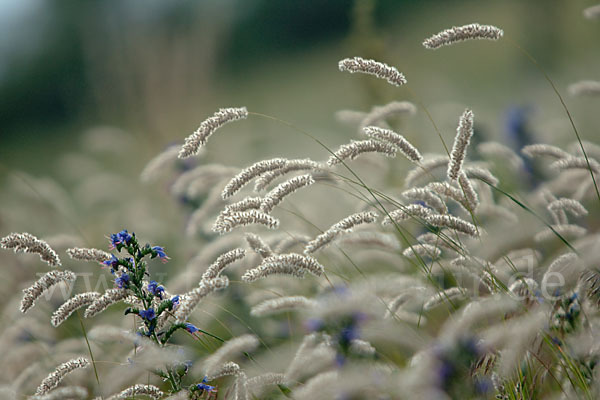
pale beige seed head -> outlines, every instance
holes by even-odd
[[[570,85],[569,84],[568,91],[571,96],[600,96],[600,81],[584,80],[585,81],[580,81]]]
[[[555,146],[544,144],[533,144],[531,145],[524,146],[521,150],[522,153],[531,158],[545,156],[554,158],[559,159],[571,157],[571,155],[563,150]]]
[[[277,229],[279,225],[279,221],[270,215],[260,211],[253,209],[248,211],[236,212],[226,215],[221,219],[216,221],[212,231],[222,234],[229,232],[235,228],[252,224],[258,224],[263,225],[271,229]]]
[[[55,371],[46,377],[41,383],[36,390],[36,395],[40,396],[46,394],[58,386],[58,385],[63,379],[66,375],[77,369],[85,368],[90,365],[90,361],[83,357],[72,359],[58,366]]]
[[[226,342],[217,350],[210,355],[203,363],[205,375],[211,376],[218,372],[220,368],[225,362],[232,361],[232,359],[240,356],[244,353],[253,351],[259,346],[259,340],[255,335],[245,334],[231,339]]]
[[[106,400],[123,400],[132,398],[138,395],[144,395],[149,397],[153,399],[159,399],[163,397],[164,393],[157,387],[153,385],[141,384],[136,384],[110,397]]]
[[[267,194],[262,201],[260,209],[262,212],[269,213],[287,196],[302,188],[309,186],[316,183],[311,174],[306,174],[304,175],[296,176],[280,184],[268,193]]]
[[[244,107],[240,108],[224,108],[220,109],[211,117],[202,122],[197,130],[191,135],[186,138],[184,144],[181,148],[178,155],[179,159],[183,159],[199,153],[201,146],[205,145],[209,137],[220,127],[229,122],[248,118],[248,110]]]
[[[317,306],[317,302],[302,296],[289,296],[287,297],[280,297],[262,302],[251,309],[251,315],[259,317],[273,315],[282,312],[299,309],[309,309]]]
[[[461,172],[463,163],[465,159],[468,145],[473,134],[473,112],[467,108],[459,119],[459,123],[451,154],[450,163],[449,161],[447,174],[448,178],[453,181],[457,180],[460,172]]]
[[[67,283],[74,282],[77,276],[72,272],[67,270],[63,271],[54,270],[45,274],[32,285],[29,287],[23,290],[24,294],[21,304],[20,310],[24,313],[34,306],[36,300],[48,289],[53,286],[63,282]]]
[[[84,316],[86,318],[90,318],[106,310],[108,307],[125,299],[130,293],[127,289],[114,288],[107,290],[99,297],[92,302],[85,311]]]
[[[462,41],[476,39],[480,39],[497,40],[503,36],[503,31],[495,26],[489,25],[481,25],[476,23],[460,26],[455,26],[449,29],[444,30],[424,40],[423,46],[428,49],[436,49],[443,46],[453,44]]]
[[[372,75],[385,80],[389,83],[395,86],[400,86],[407,83],[406,79],[403,74],[399,72],[396,68],[383,63],[368,59],[364,59],[360,57],[356,57],[352,58],[348,58],[341,60],[338,64],[339,70],[343,72],[358,73],[362,73]]]
[[[63,323],[73,312],[80,308],[88,305],[95,301],[101,295],[96,292],[87,292],[85,293],[78,294],[68,300],[59,307],[52,316],[51,321],[52,325],[56,327]]]
[[[244,249],[238,248],[220,255],[209,267],[203,275],[201,281],[209,281],[218,277],[219,274],[229,265],[243,258],[246,254]]]
[[[12,233],[0,239],[0,248],[9,249],[13,249],[15,253],[18,252],[33,253],[38,254],[42,261],[43,261],[52,267],[61,266],[61,261],[57,254],[48,244],[48,243],[28,233],[24,232],[25,233]]]
[[[356,141],[351,141],[351,143],[342,145],[327,161],[327,165],[332,166],[338,165],[348,159],[353,160],[362,154],[373,152],[382,154],[388,157],[395,157],[397,152],[396,147],[388,143],[385,143],[372,139]]]
[[[179,146],[171,146],[156,156],[148,162],[140,174],[140,178],[142,182],[147,183],[151,182],[157,179],[165,169],[174,163],[177,158],[179,151]]]
[[[583,10],[583,16],[588,19],[596,19],[600,18],[600,4],[598,4],[587,8]]]
[[[374,126],[368,126],[363,128],[363,132],[368,136],[391,144],[397,147],[404,156],[411,161],[416,163],[420,162],[423,158],[419,151],[401,135],[391,130],[381,128]]]
[[[99,249],[91,248],[76,248],[70,248],[66,250],[67,253],[72,259],[86,261],[94,261],[100,264],[104,263],[103,262],[111,259],[111,254]]]
[[[332,242],[338,237],[343,234],[351,231],[355,227],[359,225],[372,223],[376,222],[378,215],[373,212],[359,212],[351,215],[339,221],[307,244],[303,253],[307,255],[315,252],[320,249],[324,248]]]
[[[246,282],[252,282],[265,277],[276,274],[284,274],[302,278],[308,272],[316,276],[320,276],[324,271],[324,267],[315,259],[311,257],[294,253],[275,255],[265,259],[258,267],[249,270],[242,276],[242,280]]]
[[[287,165],[288,160],[281,158],[273,158],[275,159],[263,160],[255,163],[250,166],[243,169],[227,183],[222,193],[222,197],[224,200],[232,196],[240,190],[253,179],[265,173],[283,168]]]

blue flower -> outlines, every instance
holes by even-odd
[[[169,258],[166,254],[163,247],[159,246],[154,246],[153,248],[152,246],[153,253],[153,257],[159,256],[158,257],[162,260],[160,261],[166,262]]]
[[[215,392],[216,391],[214,386],[208,385],[206,384],[207,380],[207,377],[203,377],[205,378],[201,381],[203,382],[198,384],[197,383],[196,388],[202,391],[213,392]]]
[[[308,318],[304,323],[304,328],[310,332],[314,332],[319,331],[323,329],[325,325],[323,320],[316,318]]]
[[[124,273],[119,277],[118,277],[115,279],[115,283],[119,289],[120,288],[127,287],[130,280],[130,276],[126,273]]]
[[[475,390],[477,393],[481,394],[485,394],[490,392],[493,388],[493,384],[491,380],[487,378],[483,377],[479,377],[481,378],[476,378],[474,382]]]
[[[192,324],[190,323],[185,323],[185,329],[190,333],[194,333],[200,330]]]
[[[111,259],[109,260],[103,261],[103,264],[112,268],[112,269],[116,269],[118,265],[119,259],[113,254],[111,254]]]
[[[164,289],[163,287],[158,285],[159,284],[155,281],[153,280],[148,283],[147,287],[149,292],[158,297],[162,300],[162,294],[164,293]]]
[[[180,297],[178,294],[171,299],[172,306],[173,304],[173,309],[175,309],[179,306],[180,302]]]
[[[120,247],[118,246],[120,245],[128,245],[132,238],[132,237],[131,233],[130,235],[127,230],[123,230],[118,233],[110,235],[111,247],[111,249]]]
[[[354,340],[359,338],[359,333],[356,325],[352,324],[351,325],[344,327],[341,331],[339,337],[340,342],[345,344],[349,344],[350,343]]]
[[[510,106],[505,113],[505,130],[510,140],[512,141],[515,148],[519,149],[534,142],[531,131],[529,130],[528,123],[530,116],[534,110],[529,106]]]
[[[140,310],[139,312],[139,316],[144,319],[148,321],[150,321],[156,318],[156,314],[153,308],[149,308],[148,310]]]

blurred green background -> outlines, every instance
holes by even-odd
[[[0,159],[5,166],[53,174],[51,166],[57,154],[77,147],[80,134],[90,126],[111,125],[132,133],[139,141],[140,161],[146,160],[169,143],[180,142],[219,107],[245,105],[251,110],[290,120],[335,145],[344,134],[331,115],[342,108],[364,109],[396,98],[413,100],[405,88],[393,91],[378,82],[337,73],[337,60],[349,56],[373,57],[397,66],[407,76],[411,88],[427,106],[450,102],[476,104],[490,114],[490,123],[499,122],[505,109],[514,104],[545,104],[534,88],[542,87],[547,91],[543,77],[512,44],[513,40],[531,52],[563,89],[570,81],[586,78],[599,67],[597,46],[600,24],[581,18],[582,9],[594,3],[583,1],[538,0],[520,1],[466,1],[330,0],[313,2],[258,0],[159,1],[155,0],[38,2],[33,0],[1,0],[0,11]],[[422,39],[449,26],[472,22],[496,24],[506,30],[506,39],[494,45],[471,44],[432,52],[421,47]],[[281,126],[260,126],[245,143],[261,150],[285,141],[310,148],[314,145],[281,131]],[[548,94],[549,116],[559,112],[557,103]],[[235,145],[231,135],[225,145]],[[254,158],[252,154],[239,165]]]

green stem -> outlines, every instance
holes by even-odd
[[[82,330],[88,349],[92,363],[96,379],[98,384],[100,384],[99,380],[99,376],[97,370],[96,364],[94,358],[91,348],[83,322],[81,317],[79,311],[77,311],[77,314]]]
[[[197,328],[199,332],[200,332],[206,335],[214,338],[222,342],[225,342],[225,340],[215,335],[201,329]]]

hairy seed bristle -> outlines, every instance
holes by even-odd
[[[401,115],[405,114],[409,115],[413,115],[417,112],[416,106],[412,103],[405,101],[397,102],[399,101],[394,101],[382,106],[374,106],[370,112],[360,119],[359,124],[362,127],[373,125],[379,126],[381,122],[395,115]]]
[[[429,244],[417,244],[403,250],[403,256],[410,258],[419,258],[428,257],[434,260],[438,259],[442,253],[439,248]]]
[[[562,224],[560,225],[552,225],[552,230],[550,227],[546,227],[541,231],[537,233],[534,237],[534,241],[539,243],[540,242],[549,241],[554,239],[558,240],[560,238],[555,234],[557,233],[566,239],[575,239],[584,236],[588,230],[578,225],[570,224]]]
[[[229,232],[234,228],[253,224],[260,224],[272,229],[276,229],[279,225],[279,221],[270,215],[260,211],[253,209],[252,210],[239,212],[234,212],[223,216],[222,219],[216,221],[213,227],[213,231],[222,234]]]
[[[436,294],[426,301],[423,307],[425,311],[426,310],[430,310],[438,306],[447,302],[451,304],[455,301],[465,296],[465,292],[464,289],[457,287],[451,287],[440,292]]]
[[[76,248],[70,248],[66,250],[67,254],[73,259],[85,261],[94,261],[100,264],[103,264],[103,262],[111,259],[111,254],[99,249],[91,248]]]
[[[483,156],[485,157],[502,159],[507,162],[515,171],[521,171],[525,166],[523,159],[510,148],[502,144],[495,142],[486,142],[480,143],[477,147],[477,151]]]
[[[147,183],[156,180],[157,178],[167,166],[174,163],[177,158],[179,151],[179,146],[171,146],[156,156],[148,162],[142,171],[140,175],[140,180],[145,183]]]
[[[279,177],[288,173],[289,172],[305,170],[318,171],[324,167],[321,163],[308,159],[293,159],[291,160],[286,160],[285,166],[281,168],[272,171],[266,172],[259,176],[256,180],[254,190],[257,192],[264,190],[272,181]]]
[[[229,122],[248,118],[248,110],[244,107],[240,108],[221,108],[211,117],[202,122],[197,130],[191,135],[185,139],[185,142],[179,151],[178,158],[183,159],[197,154],[202,146],[206,145],[207,139],[219,128]]]
[[[22,313],[27,312],[30,308],[34,306],[36,300],[49,288],[62,282],[74,282],[77,276],[72,272],[67,270],[63,271],[53,270],[44,275],[31,286],[23,290],[24,294],[21,304],[20,309]]]
[[[269,213],[282,201],[284,197],[295,192],[301,188],[309,186],[316,183],[311,174],[305,174],[290,179],[280,184],[264,196],[260,209],[262,212]]]
[[[90,365],[90,361],[83,357],[72,359],[60,365],[49,375],[43,380],[36,390],[36,395],[40,396],[46,394],[58,386],[58,385],[63,379],[66,375],[74,371],[74,370],[84,368]]]
[[[337,237],[344,233],[350,232],[355,226],[363,224],[372,223],[376,221],[378,216],[373,212],[361,212],[350,215],[333,225],[327,230],[308,243],[304,250],[304,254],[310,254],[315,252],[318,250],[323,248],[332,242]]]
[[[24,232],[25,233],[12,233],[0,239],[0,247],[6,249],[13,249],[15,253],[17,252],[34,253],[39,255],[40,259],[52,267],[61,266],[61,261],[57,254],[48,244],[48,243],[28,233]]]
[[[74,296],[65,302],[56,310],[52,316],[51,321],[52,325],[55,327],[59,326],[62,323],[74,312],[78,309],[93,303],[96,299],[100,297],[100,294],[96,292],[84,292],[86,293],[81,293]]]
[[[264,259],[269,257],[273,255],[273,252],[268,244],[263,241],[258,235],[251,233],[246,233],[245,238],[248,244],[253,251],[258,254]]]
[[[434,226],[441,227],[445,227],[451,229],[464,233],[470,236],[475,237],[479,236],[477,228],[472,224],[457,217],[452,216],[448,215],[430,215],[425,218],[427,222]]]
[[[531,158],[543,156],[553,157],[554,158],[559,159],[571,157],[571,155],[563,150],[555,146],[544,144],[533,144],[525,146],[521,149],[521,152]]]
[[[456,135],[452,149],[450,161],[448,165],[447,175],[449,179],[453,181],[457,180],[466,156],[466,151],[473,133],[473,112],[467,108],[460,117]]]
[[[222,193],[222,197],[224,200],[232,196],[253,179],[264,173],[280,169],[285,167],[288,161],[283,158],[273,158],[275,159],[264,160],[257,162],[250,166],[245,168],[227,183]]]
[[[216,259],[214,263],[210,265],[206,271],[202,276],[201,281],[209,281],[218,277],[221,272],[230,264],[238,260],[242,259],[245,255],[245,249],[238,248],[227,252],[221,255]]]
[[[569,94],[573,96],[600,96],[600,81],[585,80],[583,81],[577,82],[573,84],[569,85],[568,90]]]
[[[223,344],[219,349],[214,352],[204,361],[203,366],[204,371],[207,376],[211,376],[216,373],[223,364],[233,358],[252,351],[258,347],[259,341],[257,337],[249,334],[245,334],[231,339]]]
[[[587,8],[583,10],[583,16],[588,19],[595,19],[600,18],[600,4],[598,4]]]
[[[130,293],[130,291],[126,289],[116,288],[106,290],[100,297],[99,297],[92,302],[86,309],[84,315],[85,318],[90,318],[102,312],[112,305],[116,303],[125,299]]]
[[[195,308],[203,298],[216,291],[224,289],[229,286],[229,279],[225,276],[217,276],[216,278],[208,280],[202,280],[197,288],[181,296],[180,303],[175,313],[175,319],[177,323],[185,323]]]
[[[434,171],[440,168],[448,166],[449,160],[447,156],[436,156],[426,159],[420,163],[420,165],[414,168],[407,173],[404,184],[404,187],[409,188],[413,186],[417,181],[426,176],[430,176]]]
[[[389,215],[384,218],[381,225],[390,225],[394,222],[398,223],[407,219],[416,217],[420,218],[424,218],[432,214],[432,210],[419,204],[411,204],[402,208],[394,210],[388,213]]]
[[[316,307],[316,301],[309,299],[303,296],[290,296],[286,297],[283,297],[267,300],[251,308],[251,315],[261,317],[271,315],[276,313],[298,309],[308,309]]]
[[[286,274],[301,278],[308,272],[316,276],[320,276],[324,271],[324,267],[311,257],[294,253],[275,255],[266,259],[257,267],[246,271],[242,278],[243,282],[253,282],[259,279],[275,274]]]
[[[149,397],[153,399],[159,399],[163,397],[164,393],[157,387],[153,385],[143,384],[136,384],[126,389],[125,389],[119,393],[109,397],[107,400],[123,400],[133,398],[139,395],[144,395]]]
[[[364,59],[360,57],[355,57],[353,58],[347,58],[339,61],[338,66],[340,71],[344,72],[369,74],[385,80],[389,83],[395,86],[400,86],[407,83],[405,76],[394,67],[392,67],[384,63],[369,59]]]
[[[389,143],[397,147],[400,152],[409,160],[416,163],[420,162],[423,158],[419,151],[401,135],[391,130],[381,128],[374,126],[366,126],[362,131],[369,137]]]
[[[436,49],[442,46],[449,45],[462,41],[476,39],[480,39],[497,40],[503,36],[503,31],[495,26],[489,25],[481,25],[476,23],[466,25],[453,27],[442,31],[424,40],[423,46],[428,49]]]
[[[388,157],[395,157],[397,152],[396,147],[390,144],[379,141],[377,140],[369,139],[360,141],[352,140],[350,143],[340,146],[338,150],[334,152],[327,161],[327,165],[334,166],[341,163],[347,159],[353,160],[360,155],[366,153],[373,152],[382,154]]]

